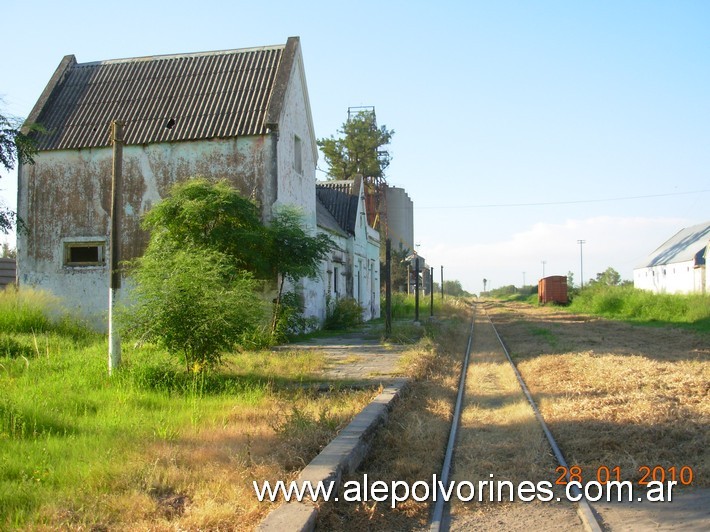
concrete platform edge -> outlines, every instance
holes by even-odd
[[[379,426],[384,424],[393,405],[409,383],[409,379],[397,378],[363,409],[320,453],[302,471],[296,482],[310,481],[314,485],[320,482],[335,482],[336,490],[340,488],[342,476],[355,471],[369,451],[373,435]],[[284,504],[271,511],[256,529],[261,532],[280,531],[310,532],[314,529],[318,511],[316,506],[308,503],[292,501]]]

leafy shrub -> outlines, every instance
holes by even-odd
[[[255,290],[255,282],[249,273],[237,271],[227,256],[215,250],[190,246],[176,248],[158,240],[152,240],[145,254],[136,261],[132,277],[136,285],[131,292],[131,301],[117,313],[125,333],[143,341],[151,341],[180,357],[189,371],[219,363],[222,351],[233,348],[243,333],[254,328],[263,320],[265,309]]]
[[[336,301],[334,305],[328,305],[328,313],[324,324],[324,328],[330,330],[345,330],[359,326],[363,323],[363,314],[364,310],[360,304],[353,298],[341,298]]]
[[[318,324],[317,319],[313,317],[308,318],[304,316],[304,307],[302,297],[294,292],[289,292],[282,295],[278,309],[279,315],[276,321],[276,328],[274,332],[274,340],[278,342],[296,336],[307,333],[317,328]]]

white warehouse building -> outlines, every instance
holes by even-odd
[[[645,258],[643,262],[634,269],[634,287],[658,293],[682,294],[695,293],[710,293],[710,283],[707,274],[706,262],[708,257],[708,247],[710,243],[710,221],[682,229]]]

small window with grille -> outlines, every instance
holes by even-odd
[[[78,267],[103,266],[105,263],[105,242],[95,241],[66,241],[64,244],[64,266],[71,267]]]

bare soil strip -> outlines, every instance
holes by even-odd
[[[675,487],[673,503],[592,504],[609,530],[634,530],[700,529],[710,527],[710,476],[710,340],[706,335],[669,327],[657,328],[570,314],[562,310],[510,303],[488,303],[488,310],[569,464],[580,467],[584,482],[594,480],[607,471],[618,472],[619,479],[632,481],[638,494],[644,493],[638,482],[664,476],[666,480],[679,480],[681,469],[693,471],[692,484]]]

